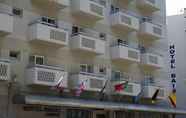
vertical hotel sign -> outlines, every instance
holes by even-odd
[[[176,107],[176,60],[175,56],[176,54],[175,45],[173,44],[169,46],[170,61],[170,76],[172,88],[172,91],[169,97],[170,100],[173,106]]]

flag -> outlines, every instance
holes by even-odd
[[[63,80],[64,76],[62,75],[60,79],[58,81],[55,86],[52,87],[53,90],[58,90],[59,92],[63,92],[64,87],[63,86]]]
[[[160,90],[158,88],[153,95],[151,99],[152,99],[152,104],[153,102],[154,104],[157,99],[158,94]]]
[[[132,101],[134,102],[132,103],[138,104],[140,100],[140,99],[143,95],[143,90],[141,90],[137,96],[133,96]]]
[[[104,96],[104,94],[103,93],[107,85],[109,79],[107,79],[104,85],[99,94],[100,96],[100,100],[102,100]]]
[[[168,96],[170,102],[175,109],[176,107],[176,94],[177,93],[173,92]]]
[[[115,90],[115,91],[119,92],[127,88],[128,86],[128,81],[125,82],[117,84],[114,86]]]
[[[76,96],[80,96],[81,94],[85,89],[85,82],[89,81],[87,80],[83,81],[79,84],[77,91],[76,89]]]

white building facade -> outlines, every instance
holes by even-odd
[[[167,52],[168,54],[168,41],[166,37],[166,25],[165,0],[68,0],[0,0],[0,75],[0,117],[5,118],[57,117],[64,118],[161,118],[171,118],[176,114],[186,114],[184,110],[171,108],[167,100],[170,91],[168,75]],[[155,98],[155,103],[152,99],[158,89],[158,93]],[[56,85],[61,85],[57,89]]]

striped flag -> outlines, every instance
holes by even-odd
[[[63,80],[64,76],[62,75],[60,79],[58,81],[55,86],[52,87],[53,90],[58,90],[59,92],[63,92],[64,87],[63,86]]]
[[[176,107],[176,93],[174,92],[172,92],[168,97],[171,104],[175,109]]]
[[[103,95],[105,88],[106,90],[106,87],[108,83],[109,79],[107,79],[104,85],[99,94],[100,98],[100,100],[103,100],[104,96],[104,93]]]
[[[85,83],[89,80],[84,80],[86,81],[82,81],[79,85],[77,90],[76,91],[76,96],[80,96],[81,94],[85,89]]]
[[[152,99],[152,104],[153,102],[154,104],[157,99],[158,94],[160,90],[158,88],[153,95],[151,99]]]
[[[143,95],[143,91],[142,89],[138,95],[133,97],[133,100],[132,98],[133,103],[138,104],[140,100]]]

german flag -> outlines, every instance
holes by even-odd
[[[156,103],[155,102],[157,99],[158,94],[160,90],[158,88],[153,95],[152,98],[152,103]]]
[[[174,92],[172,92],[168,97],[170,101],[170,102],[175,109],[176,107],[176,93]]]

